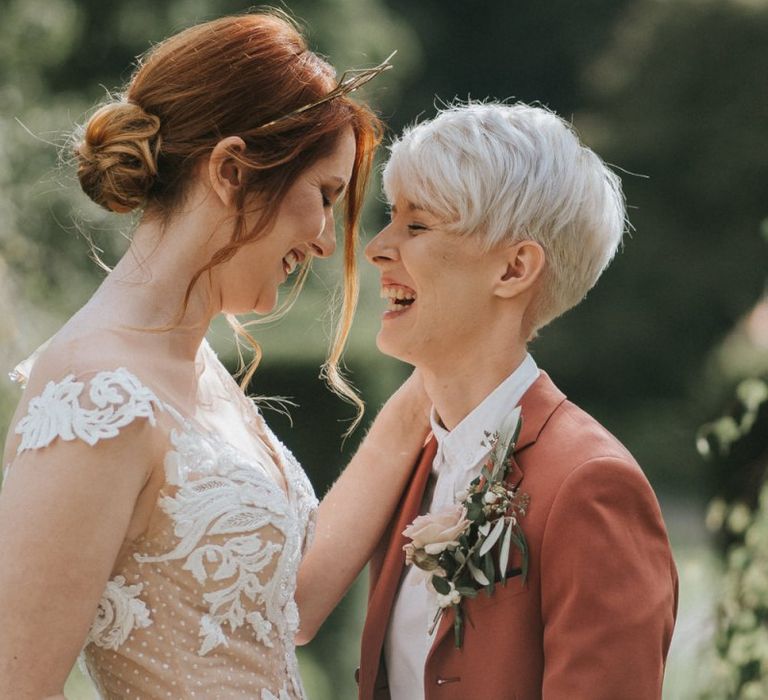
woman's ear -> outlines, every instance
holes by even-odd
[[[208,173],[212,189],[227,208],[232,205],[244,179],[245,171],[242,161],[240,157],[245,153],[245,142],[239,136],[229,136],[219,141],[213,149],[210,155],[208,165]]]
[[[512,298],[531,288],[540,277],[544,269],[546,262],[544,250],[539,243],[529,240],[524,240],[500,249],[500,260],[502,264],[498,267],[499,273],[494,285],[494,294],[502,298]]]

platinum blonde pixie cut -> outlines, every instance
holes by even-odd
[[[541,244],[547,260],[541,289],[528,320],[534,332],[580,302],[595,283],[615,254],[626,226],[625,202],[619,177],[591,150],[582,144],[571,125],[549,110],[527,104],[469,103],[442,109],[436,117],[410,127],[390,146],[390,156],[383,170],[384,192],[391,203],[401,196],[439,217],[450,233],[482,237],[484,249],[528,239]]]

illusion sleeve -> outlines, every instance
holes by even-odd
[[[0,659],[0,684],[22,697],[59,693],[87,635],[132,517],[135,503],[152,470],[160,436],[156,418],[162,407],[156,396],[125,368],[118,369],[71,373],[52,379],[40,370],[33,376],[9,432],[5,452],[6,472],[0,499],[0,594],[3,604],[0,608]]]

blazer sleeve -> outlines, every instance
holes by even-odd
[[[543,700],[579,699],[602,700],[652,700],[661,698],[663,673],[677,609],[678,579],[663,521],[653,490],[638,465],[616,458],[598,458],[583,463],[564,480],[555,498],[544,531],[541,556],[541,588],[544,631],[544,655]]]

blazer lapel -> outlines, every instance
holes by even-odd
[[[558,406],[567,398],[555,385],[546,373],[542,371],[539,377],[526,392],[520,402],[522,421],[522,426],[515,449],[507,479],[509,483],[518,486],[523,479],[524,473],[518,461],[519,453],[536,442],[545,425]],[[454,614],[452,610],[442,615],[427,659],[427,664],[433,652],[453,629]]]
[[[515,450],[516,454],[535,443],[548,420],[557,407],[567,398],[555,385],[546,372],[542,371],[539,377],[523,396],[520,402],[522,421],[522,426]]]
[[[368,611],[361,641],[361,659],[366,662],[361,664],[359,683],[360,687],[360,697],[371,698],[393,603],[401,578],[405,563],[403,546],[407,541],[401,532],[418,516],[437,447],[437,441],[432,435],[424,448],[402,501],[402,505],[395,515],[389,541],[378,578],[374,581],[369,600]]]

